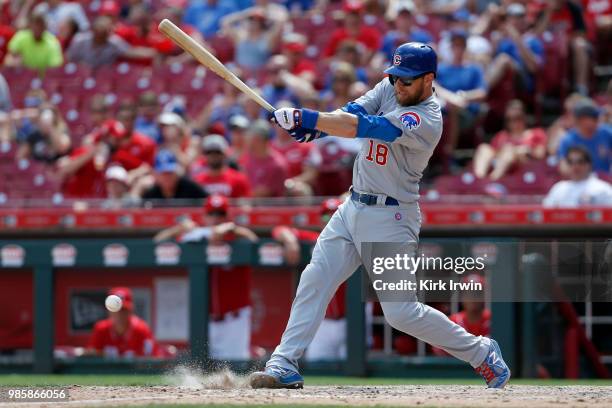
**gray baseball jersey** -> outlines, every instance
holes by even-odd
[[[414,202],[419,199],[418,184],[424,170],[441,136],[442,130],[442,116],[440,106],[434,95],[415,106],[400,106],[396,100],[393,86],[386,77],[372,89],[355,101],[371,115],[384,116],[395,126],[403,131],[402,135],[391,144],[377,139],[365,139],[360,152],[355,162],[353,172],[353,186],[355,191],[388,195],[402,202]]]

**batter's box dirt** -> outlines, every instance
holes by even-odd
[[[10,407],[98,407],[121,406],[143,406],[153,404],[273,405],[278,404],[283,405],[394,406],[433,407],[516,407],[520,408],[539,407],[612,407],[612,387],[598,386],[542,386],[510,385],[504,390],[488,390],[481,386],[410,385],[402,386],[307,386],[302,390],[253,390],[243,385],[239,388],[227,389],[205,389],[194,387],[155,386],[149,387],[135,386],[121,387],[75,386],[69,387],[71,400],[67,402],[48,404],[24,404],[0,405]]]

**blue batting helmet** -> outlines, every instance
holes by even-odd
[[[437,56],[435,51],[430,46],[423,43],[415,42],[411,42],[403,44],[396,49],[393,56],[392,66],[383,71],[387,74],[399,77],[415,78],[430,72],[435,75],[437,70]]]

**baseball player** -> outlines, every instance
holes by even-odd
[[[355,161],[351,194],[333,215],[318,239],[309,264],[302,274],[287,326],[280,343],[267,363],[264,371],[253,373],[249,381],[253,388],[303,388],[303,378],[298,372],[298,361],[313,338],[324,316],[327,305],[336,290],[361,264],[361,242],[384,242],[417,244],[421,220],[418,202],[418,183],[442,132],[442,117],[439,104],[433,94],[432,84],[437,68],[436,52],[426,44],[412,42],[399,46],[394,53],[392,66],[384,71],[389,75],[363,96],[334,112],[326,113],[306,109],[284,108],[275,111],[272,118],[299,142],[309,142],[329,134],[341,137],[364,139],[363,147]],[[495,341],[486,337],[472,335],[437,310],[416,301],[416,295],[412,294],[410,302],[380,302],[388,324],[399,330],[444,350],[451,355],[469,363],[481,374],[490,388],[503,388],[510,378],[510,372]]]

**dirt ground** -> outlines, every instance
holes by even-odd
[[[538,386],[510,385],[504,390],[488,390],[480,386],[413,385],[409,386],[308,386],[302,390],[254,390],[244,387],[225,389],[205,389],[181,386],[124,387],[70,386],[70,401],[64,402],[29,404],[0,404],[1,407],[88,407],[137,406],[151,404],[267,404],[292,404],[362,406],[384,405],[389,406],[454,407],[612,407],[612,387],[582,386]]]
[[[166,376],[163,383],[168,385],[138,386],[92,386],[74,385],[66,387],[70,397],[68,401],[48,403],[0,403],[0,408],[51,407],[91,407],[142,406],[152,404],[190,404],[271,405],[276,404],[288,406],[304,405],[444,407],[510,407],[525,408],[538,407],[612,407],[612,386],[589,386],[583,385],[561,386],[509,385],[503,390],[488,390],[482,385],[380,385],[357,386],[353,385],[306,386],[300,390],[285,390],[251,389],[248,384],[248,376],[236,374],[227,369],[212,374],[202,375],[184,366]]]

